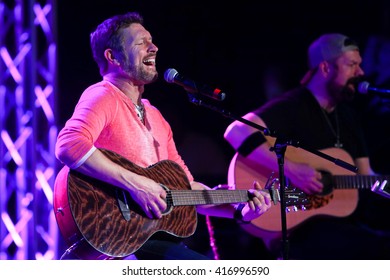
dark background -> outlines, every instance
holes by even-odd
[[[160,74],[159,81],[146,87],[144,96],[160,109],[172,127],[178,149],[197,180],[212,186],[227,182],[227,171],[233,151],[223,138],[223,134],[231,119],[214,110],[196,105],[190,102],[184,89],[174,84],[165,83],[163,76],[166,69],[175,68],[179,73],[199,82],[220,88],[227,93],[226,99],[214,105],[238,117],[259,106],[270,97],[298,84],[306,69],[306,50],[308,45],[322,33],[335,32],[343,33],[355,39],[364,51],[368,39],[373,36],[388,36],[390,1],[381,0],[257,1],[178,1],[159,1],[83,0],[79,1],[58,1],[57,17],[58,21],[58,83],[59,87],[58,106],[58,118],[60,128],[70,116],[81,93],[89,85],[101,80],[97,67],[92,58],[89,45],[89,35],[100,22],[113,15],[130,11],[138,11],[144,16],[145,26],[152,34],[154,43],[158,46],[157,67]],[[233,222],[212,218],[220,259],[267,259],[274,258],[265,251],[260,240],[249,235]],[[187,242],[200,251],[211,254],[207,229],[204,217],[200,217],[198,232]]]

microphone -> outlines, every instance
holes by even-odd
[[[165,71],[164,76],[165,81],[169,83],[175,83],[183,87],[187,92],[195,94],[200,94],[206,96],[215,100],[220,101],[224,100],[226,96],[226,94],[219,89],[218,88],[212,89],[211,87],[204,85],[198,85],[193,81],[182,76],[174,69],[170,68]]]
[[[359,92],[363,94],[371,93],[380,95],[386,97],[390,98],[390,90],[377,88],[373,87],[370,86],[369,82],[365,81],[363,81],[359,83],[357,87],[358,91]]]

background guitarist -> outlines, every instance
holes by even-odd
[[[359,174],[374,175],[370,165],[363,133],[356,118],[356,114],[349,105],[356,92],[356,84],[362,79],[364,72],[361,67],[362,60],[358,45],[344,34],[324,34],[314,41],[308,49],[309,70],[298,87],[270,100],[260,107],[247,114],[243,117],[290,139],[299,141],[301,147],[306,147],[318,150],[332,150],[335,157],[335,151],[347,152],[353,164],[358,167]],[[362,225],[359,221],[359,216],[356,211],[345,217],[337,217],[326,215],[314,216],[292,229],[289,233],[290,250],[288,258],[297,259],[390,259],[390,236],[379,234]],[[259,169],[265,167],[277,171],[278,167],[275,153],[269,151],[276,140],[247,125],[235,120],[226,130],[224,137],[238,153],[247,160],[258,164]],[[316,165],[306,155],[299,155],[300,151],[288,146],[284,166],[285,174],[291,183],[307,194],[321,193],[323,188],[322,175]],[[360,192],[360,196],[373,195],[367,190]],[[277,257],[280,253],[280,249],[277,245],[273,250]],[[365,205],[358,205],[359,211],[366,212]],[[351,200],[357,199],[354,195]]]
[[[147,99],[143,99],[144,86],[157,80],[156,59],[158,48],[153,42],[151,34],[144,28],[142,16],[134,12],[112,17],[101,23],[91,35],[90,40],[93,56],[99,68],[103,79],[87,88],[82,94],[73,114],[59,134],[56,145],[56,156],[65,165],[57,176],[55,189],[66,187],[68,171],[72,169],[125,190],[150,219],[159,219],[166,208],[166,192],[158,182],[144,176],[139,175],[108,159],[100,149],[111,150],[137,165],[145,168],[163,160],[175,161],[185,171],[192,189],[197,190],[210,189],[206,186],[195,181],[176,148],[170,126],[161,114]],[[239,207],[235,204],[206,205],[196,206],[199,213],[212,216],[241,219],[247,221],[258,217],[268,210],[271,205],[269,193],[261,190],[260,184],[256,183],[251,191],[253,195],[248,202]],[[188,248],[171,236],[155,234],[135,253],[137,259],[206,259],[208,258]],[[185,219],[178,223],[185,224]]]

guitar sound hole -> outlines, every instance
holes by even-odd
[[[332,193],[333,191],[333,184],[332,179],[333,177],[331,173],[326,171],[321,171],[322,176],[322,180],[321,180],[324,186],[323,190],[321,194],[322,195],[328,195]]]
[[[160,183],[160,186],[164,189],[165,189],[167,195],[166,196],[166,200],[165,200],[167,205],[166,209],[161,213],[164,215],[166,215],[170,213],[173,209],[173,201],[172,194],[169,188],[164,185]]]
[[[167,203],[167,208],[161,213],[164,215],[166,215],[170,213],[173,209],[173,205],[169,203]]]

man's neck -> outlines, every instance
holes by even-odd
[[[325,86],[321,85],[317,85],[313,83],[308,83],[307,87],[311,92],[316,99],[319,104],[321,108],[328,112],[332,112],[335,108],[336,106],[330,97],[329,94],[326,89]]]
[[[134,85],[130,80],[120,76],[112,74],[106,74],[108,75],[104,75],[103,79],[110,82],[123,92],[128,98],[130,98],[135,105],[140,105],[141,103],[142,94],[144,90],[144,86],[142,85],[143,86]]]

